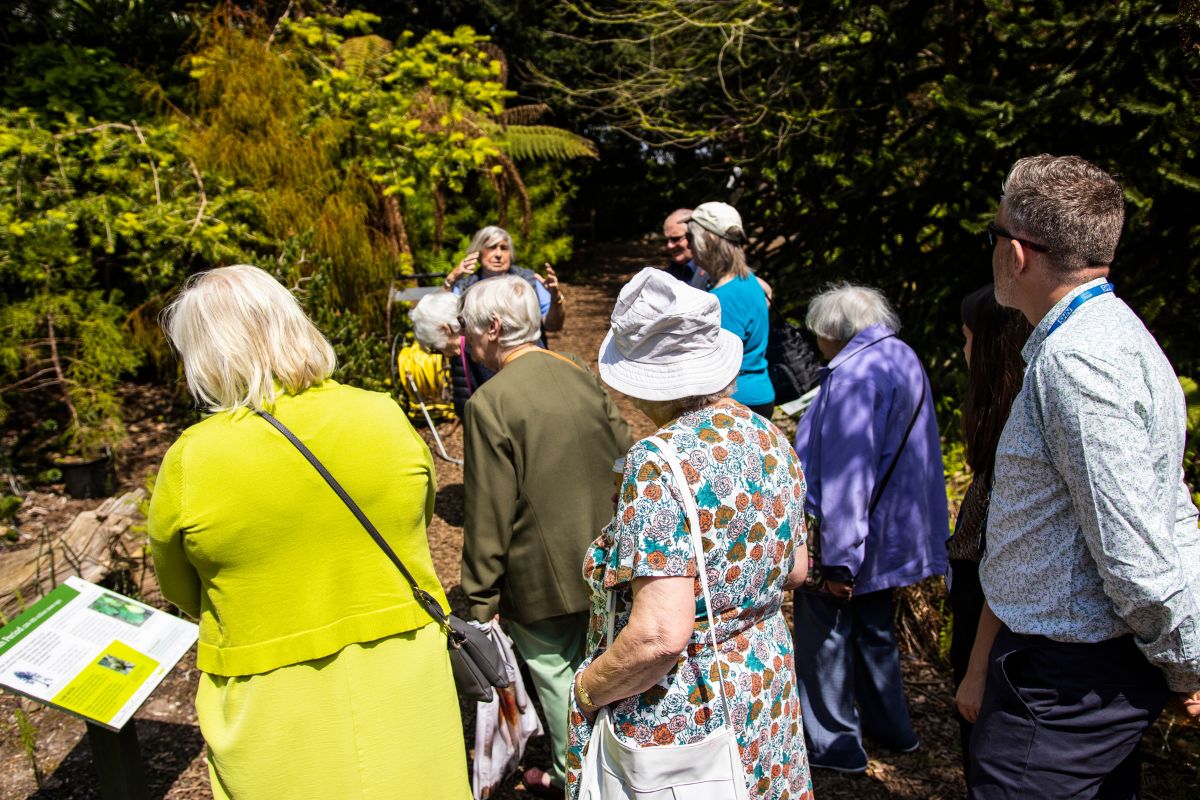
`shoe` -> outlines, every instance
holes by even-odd
[[[861,775],[867,773],[867,765],[855,767],[848,767],[837,765],[831,765],[821,764],[810,760],[809,764],[810,768],[821,769],[849,775]]]
[[[915,752],[920,748],[920,743],[918,739],[911,745],[906,747],[892,748],[898,753],[903,754],[907,754]]]
[[[559,800],[565,799],[565,791],[561,788],[554,786],[549,780],[549,773],[534,766],[525,770],[522,776],[522,781],[528,793],[539,797],[552,798]]]

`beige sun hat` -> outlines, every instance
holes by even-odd
[[[646,400],[672,400],[714,393],[726,387],[738,374],[742,360],[742,342],[735,334],[720,327],[721,317],[719,301],[714,295],[693,288],[658,269],[648,267],[639,272],[621,291],[612,313],[610,330],[601,344],[599,356],[599,373],[604,382],[628,396]]]
[[[722,202],[713,201],[701,204],[693,210],[690,219],[706,230],[723,238],[736,243],[745,242],[745,235],[742,220],[738,211],[732,206]]]

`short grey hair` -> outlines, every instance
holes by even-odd
[[[337,364],[334,349],[306,315],[295,297],[270,274],[251,265],[237,265],[205,271],[188,279],[179,295],[166,307],[161,318],[164,331],[182,359],[186,381],[195,400],[213,412],[245,407],[261,410],[272,408],[280,393],[297,394],[329,378]]]
[[[413,327],[414,336],[424,349],[441,352],[445,349],[451,337],[458,336],[460,329],[458,321],[459,297],[449,292],[437,291],[420,299],[408,314]],[[449,335],[444,326],[449,326]]]
[[[1056,157],[1044,154],[1017,160],[1004,182],[1001,203],[1005,213],[1007,226],[1014,234],[1046,247],[1051,265],[1063,273],[1110,265],[1114,259],[1124,220],[1123,190],[1118,182],[1105,171],[1077,156]]]
[[[542,317],[534,288],[524,279],[510,274],[478,281],[463,294],[461,305],[461,313],[468,334],[478,336],[486,331],[493,319],[499,320],[501,327],[500,346],[507,349],[538,340],[541,334]]]
[[[687,228],[692,251],[696,264],[711,276],[714,282],[718,281],[728,274],[738,277],[747,277],[750,273],[742,246],[707,230],[695,221],[688,221]]]
[[[514,245],[511,235],[502,227],[488,225],[476,232],[472,239],[466,253],[481,253],[484,248],[492,246],[501,241],[506,241],[510,252],[514,251]]]
[[[875,288],[847,283],[833,284],[810,301],[806,317],[806,326],[816,335],[822,338],[845,343],[865,329],[876,324],[882,325],[893,332],[899,332],[901,326],[899,318],[881,291]]]

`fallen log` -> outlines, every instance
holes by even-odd
[[[95,510],[80,512],[62,533],[45,532],[36,544],[21,550],[0,553],[0,614],[5,621],[10,620],[69,576],[74,575],[98,584],[117,570],[145,569],[144,536],[130,529],[143,520],[139,507],[147,495],[141,488],[105,501]]]

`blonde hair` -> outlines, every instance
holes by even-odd
[[[741,245],[708,230],[693,220],[686,223],[695,262],[716,281],[731,273],[735,278],[744,278],[751,274]]]
[[[500,346],[507,349],[529,342],[537,341],[541,334],[542,319],[534,288],[524,279],[516,276],[507,275],[479,280],[462,295],[461,313],[468,334],[477,336],[485,332],[493,319],[499,320],[501,324]]]
[[[214,412],[246,407],[260,410],[271,407],[281,393],[297,394],[329,378],[337,364],[333,348],[304,313],[295,297],[268,273],[254,266],[238,265],[208,270],[188,279],[180,293],[163,312],[162,323],[166,335],[182,359],[189,391],[199,403]]]

